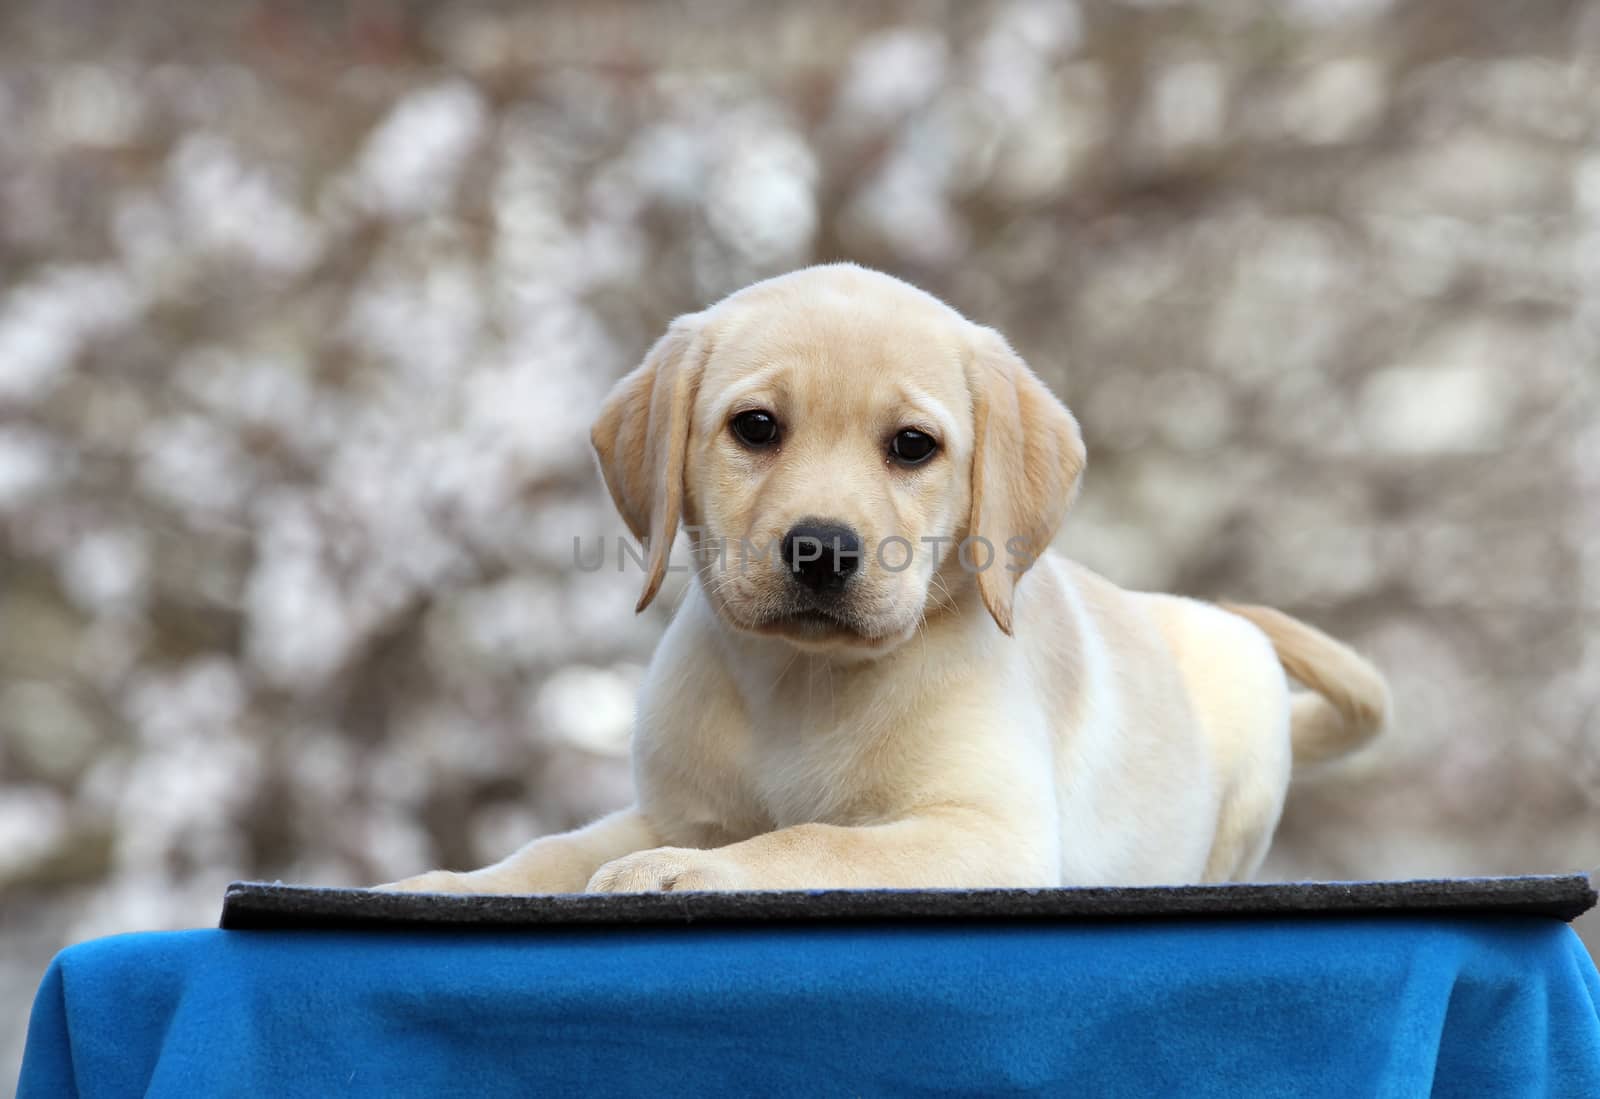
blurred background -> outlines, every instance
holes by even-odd
[[[674,599],[634,618],[639,573],[574,569],[572,539],[621,536],[586,445],[597,402],[669,321],[755,279],[819,260],[848,258],[904,276],[1005,333],[1080,416],[1092,454],[1085,488],[1061,547],[1124,585],[1274,603],[1358,644],[1392,676],[1399,726],[1372,750],[1297,782],[1267,873],[1332,878],[1579,870],[1600,865],[1600,168],[1600,7],[1540,0],[866,3],[248,3],[63,1],[0,6],[0,1070],[13,1073],[30,997],[53,951],[72,940],[126,930],[213,924],[231,878],[367,885],[439,866],[469,868],[626,801],[631,696]]]

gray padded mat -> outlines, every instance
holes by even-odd
[[[1298,918],[1319,916],[1454,915],[1536,915],[1570,921],[1596,904],[1596,892],[1585,875],[1395,881],[1219,884],[1157,887],[949,890],[839,890],[775,892],[527,895],[458,895],[380,892],[252,882],[233,882],[225,893],[221,921],[224,929],[428,929],[444,931],[517,927],[930,921],[1043,921],[1064,922],[1185,918]]]

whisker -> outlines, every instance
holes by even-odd
[[[774,687],[778,686],[796,662],[801,654],[801,650],[795,649],[789,660],[779,673],[774,682]]]
[[[937,572],[930,576],[930,586],[937,585],[941,608],[954,610],[957,616],[961,616],[961,608],[950,592],[944,580]]]

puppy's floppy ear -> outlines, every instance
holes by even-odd
[[[967,369],[974,409],[974,450],[971,473],[971,509],[967,536],[985,539],[994,551],[989,565],[977,571],[980,597],[1003,632],[1012,634],[1014,591],[1023,574],[1049,546],[1075,496],[1087,455],[1077,421],[996,331],[979,328]],[[980,564],[991,552],[979,546],[969,551],[969,559]]]
[[[685,480],[684,473],[692,410],[704,362],[700,313],[679,317],[652,347],[641,364],[617,383],[606,399],[590,435],[604,479],[616,507],[632,534],[649,546],[646,581],[636,611],[643,611],[659,591],[681,516]]]

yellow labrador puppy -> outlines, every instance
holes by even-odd
[[[655,654],[641,694],[634,745],[637,804],[571,833],[538,839],[498,864],[469,873],[429,872],[388,888],[452,892],[547,892],[1175,883],[1249,878],[1263,859],[1284,803],[1292,762],[1332,758],[1365,742],[1385,724],[1389,695],[1378,671],[1342,644],[1274,610],[1126,591],[1046,550],[1075,495],[1086,456],[1077,423],[1000,336],[898,279],[849,265],[825,265],[768,280],[677,321],[609,397],[591,434],[609,491],[631,531],[649,545],[641,610],[656,596],[680,525],[690,531],[697,576]],[[1311,690],[1290,691],[1286,672]]]

